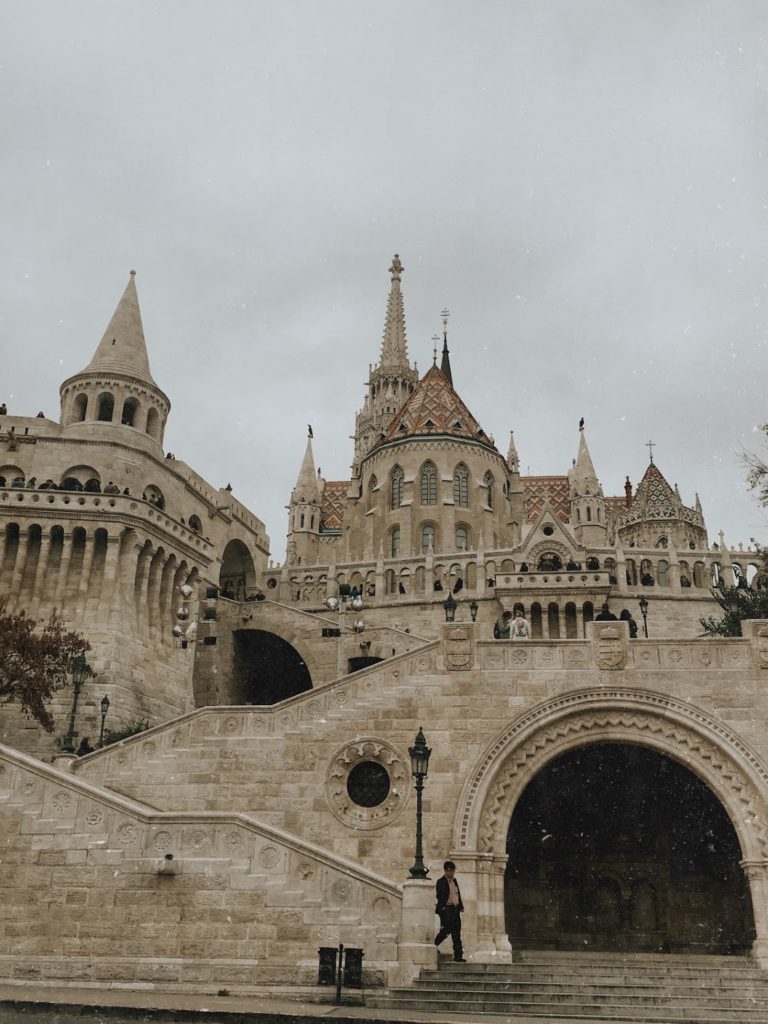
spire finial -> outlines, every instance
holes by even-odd
[[[654,464],[653,461],[653,449],[657,444],[649,440],[645,445],[649,447],[650,459],[650,464]]]
[[[440,340],[440,335],[436,334],[432,336],[433,344],[433,366],[436,366],[437,354],[437,346]]]
[[[450,311],[444,307],[441,312],[441,316],[443,325],[443,336],[444,340],[447,339],[447,332],[448,320],[450,316]]]
[[[396,253],[393,258],[392,263],[389,269],[393,281],[400,281],[404,268],[400,260],[399,254]]]
[[[131,277],[135,277],[136,275],[136,271],[135,269],[131,269],[130,271],[130,275]]]

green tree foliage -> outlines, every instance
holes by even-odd
[[[33,717],[49,732],[53,732],[54,722],[47,706],[55,689],[65,683],[76,658],[90,649],[90,645],[84,636],[66,628],[54,611],[47,621],[39,622],[22,611],[16,613],[8,611],[5,600],[0,600],[0,703],[18,702],[23,711]]]

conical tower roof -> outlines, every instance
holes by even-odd
[[[395,254],[389,270],[392,278],[386,313],[383,340],[382,340],[380,365],[384,368],[409,367],[407,351],[404,305],[400,284],[403,267],[398,254]]]
[[[318,477],[314,461],[312,445],[312,432],[308,436],[306,449],[295,487],[292,493],[292,502],[319,500],[320,494],[318,483]]]
[[[583,421],[579,424],[579,444],[577,456],[572,469],[568,474],[574,494],[595,493],[599,492],[599,484],[586,440]]]
[[[433,364],[391,422],[380,443],[401,439],[411,436],[449,435],[466,438],[483,444],[496,452],[495,446],[466,406],[440,368]]]
[[[157,384],[151,375],[135,281],[135,271],[131,270],[127,285],[98,346],[91,360],[82,373],[118,374],[130,376],[157,388]]]

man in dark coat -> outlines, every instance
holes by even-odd
[[[455,962],[465,962],[461,937],[461,913],[464,909],[458,883],[455,878],[455,864],[451,861],[445,861],[444,866],[444,875],[436,881],[436,905],[435,912],[440,917],[441,927],[434,941],[435,945],[439,946],[450,933],[453,946],[453,958]]]

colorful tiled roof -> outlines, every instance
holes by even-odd
[[[344,520],[346,508],[346,497],[351,481],[326,481],[321,506],[321,529],[328,530],[335,530],[341,528]]]
[[[386,433],[379,443],[401,439],[412,436],[450,435],[472,439],[495,451],[495,445],[485,433],[456,392],[450,382],[437,366],[433,365],[392,420]]]
[[[658,468],[654,463],[650,463],[642,479],[638,485],[632,505],[639,505],[643,504],[650,505],[673,505],[677,502],[674,491]]]
[[[568,477],[564,476],[521,476],[521,481],[523,489],[526,514],[529,522],[533,522],[548,502],[558,518],[564,522],[568,521],[570,514],[570,499]]]

